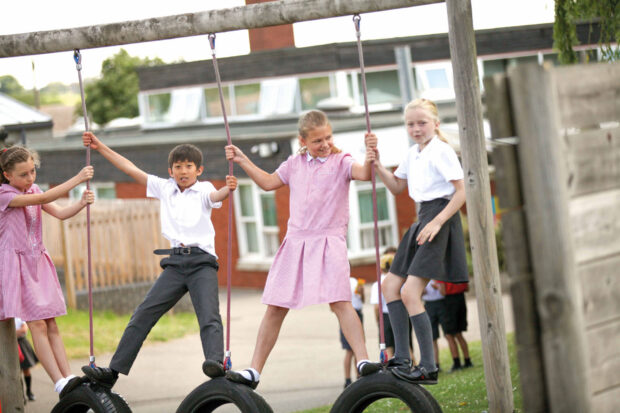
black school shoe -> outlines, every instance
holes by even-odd
[[[408,368],[405,366],[395,366],[389,370],[397,377],[404,380],[412,383],[421,384],[437,384],[438,370],[430,372],[422,366],[417,366],[412,369]]]
[[[59,394],[59,398],[61,399],[79,386],[85,381],[84,378],[76,376],[69,380],[65,386],[63,388]]]
[[[202,367],[204,374],[211,378],[221,377],[225,375],[225,371],[221,362],[213,360],[208,359],[203,362]]]
[[[118,378],[118,373],[109,368],[97,367],[92,367],[87,365],[82,367],[81,369],[88,379],[100,385],[108,388],[112,388]]]
[[[365,376],[376,373],[380,370],[381,370],[382,364],[377,362],[375,362],[365,361],[360,364],[357,369],[360,376]]]
[[[255,390],[259,383],[259,381],[255,379],[254,373],[251,370],[247,369],[243,371],[248,371],[252,378],[251,380],[246,379],[241,373],[236,371],[230,370],[226,371],[225,375],[227,379],[233,382],[245,385],[250,387]]]

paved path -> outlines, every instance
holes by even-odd
[[[276,413],[287,413],[332,404],[341,392],[343,381],[342,352],[339,341],[337,320],[326,304],[291,311],[285,320],[279,339],[264,369],[258,391],[267,401]],[[129,375],[120,377],[114,389],[125,397],[134,413],[173,413],[185,396],[206,379],[201,370],[202,352],[198,334],[192,334],[183,338],[164,343],[153,344],[143,347]],[[233,292],[231,331],[231,344],[233,367],[237,369],[248,367],[259,324],[266,307],[260,303],[261,291],[239,289]],[[57,400],[50,380],[43,369],[39,366],[33,369],[33,390],[38,400],[27,404],[25,413],[49,413]],[[378,336],[372,305],[366,304],[364,309],[366,333],[369,353],[374,360],[378,358]],[[468,341],[480,340],[476,300],[470,297],[468,301],[469,330],[465,335]],[[513,331],[512,312],[508,296],[503,300],[507,331]],[[80,373],[80,367],[88,362],[86,358],[70,361],[74,374]],[[97,354],[97,365],[107,366],[112,354]],[[225,316],[226,296],[224,291],[220,296],[222,312]],[[239,412],[235,407],[219,408],[218,412]],[[445,349],[445,340],[441,339],[440,346]]]

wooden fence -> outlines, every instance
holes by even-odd
[[[159,201],[145,199],[129,200],[99,200],[91,206],[91,251],[92,285],[93,289],[149,281],[153,281],[160,273],[159,261],[162,257],[152,254],[153,249],[169,247],[169,242],[161,235],[159,217]],[[43,234],[44,242],[56,266],[64,268],[68,307],[76,308],[76,294],[88,290],[87,236],[86,223],[86,211],[82,212],[69,220],[61,221],[43,213]]]
[[[499,75],[485,81],[489,119],[494,139],[512,137],[494,149],[497,189],[502,210],[504,245],[514,307],[517,344],[525,412],[617,412],[620,406],[620,224],[620,63],[551,68],[534,65],[517,67],[507,75]]]

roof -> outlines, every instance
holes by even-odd
[[[7,127],[19,125],[32,125],[51,124],[52,120],[50,116],[43,113],[7,95],[0,93],[0,125]]]

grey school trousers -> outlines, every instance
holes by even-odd
[[[161,260],[160,265],[164,269],[146,296],[144,300],[135,310],[123,334],[109,367],[123,374],[128,374],[146,337],[158,320],[180,300],[185,293],[189,292],[197,317],[200,329],[200,335],[205,359],[223,361],[223,329],[219,309],[218,285],[217,274],[218,265],[215,257],[208,253],[197,254],[193,253],[189,255],[171,255]]]

